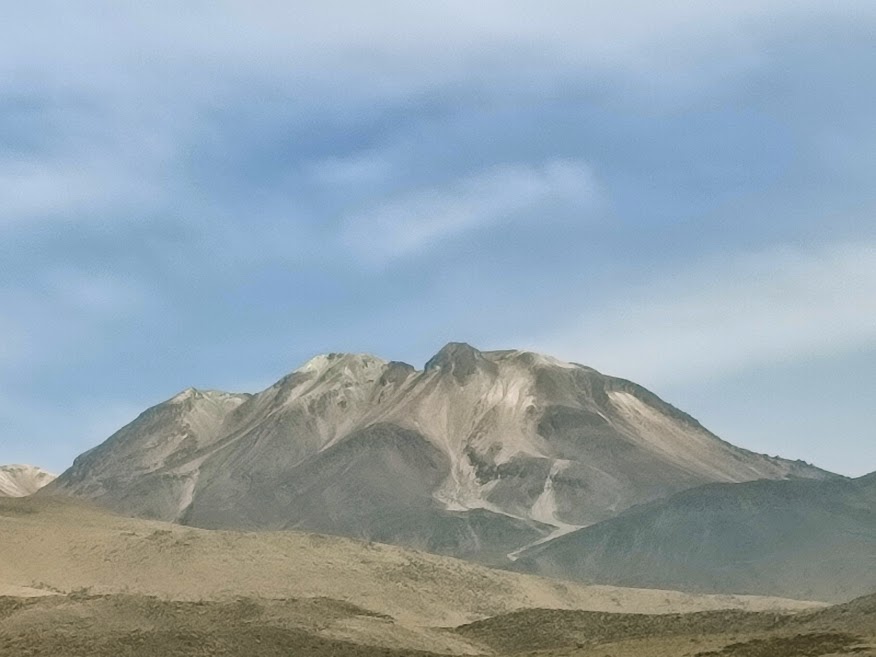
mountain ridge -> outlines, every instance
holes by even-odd
[[[721,440],[693,418],[637,384],[549,356],[520,350],[480,351],[464,343],[448,343],[422,369],[367,354],[330,353],[314,357],[258,394],[244,394],[188,389],[151,408],[99,446],[78,457],[71,468],[41,494],[64,494],[87,498],[120,512],[211,528],[272,529],[313,529],[501,563],[507,554],[555,534],[604,520],[632,506],[708,482],[793,477],[828,478],[834,476],[807,464],[754,453]]]

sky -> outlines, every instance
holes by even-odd
[[[0,26],[0,463],[27,462],[59,472],[136,415],[188,386],[257,392],[319,352],[364,352],[421,365],[447,341],[466,341],[482,349],[529,348],[636,381],[691,414],[722,438],[755,451],[799,459],[854,477],[876,469],[876,86],[876,2],[861,1],[613,1],[349,2],[35,2],[5,5]]]

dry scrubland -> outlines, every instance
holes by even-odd
[[[351,604],[327,599],[239,600],[186,602],[123,594],[96,596],[78,592],[66,596],[54,595],[29,598],[0,598],[0,654],[39,657],[276,657],[292,655],[370,657],[433,656],[441,654],[536,655],[547,657],[782,657],[849,655],[876,656],[876,596],[855,602],[860,608],[782,614],[731,610],[667,615],[616,614],[562,610],[522,610],[456,628],[415,628]]]
[[[115,516],[75,502],[46,499],[0,500],[0,596],[0,648],[0,655],[37,657],[202,656],[489,654],[506,655],[537,651],[544,655],[714,655],[779,657],[783,655],[874,654],[868,646],[876,629],[876,602],[859,600],[856,607],[825,609],[817,603],[742,596],[700,596],[673,592],[579,585],[489,569],[452,559],[393,547],[295,532],[252,534],[201,530]]]
[[[295,532],[248,533],[202,530],[117,516],[68,500],[30,498],[19,500],[0,500],[0,584],[65,592],[86,588],[96,593],[138,593],[177,600],[230,599],[241,596],[274,599],[294,597],[323,597],[341,599],[406,622],[437,626],[456,625],[522,608],[538,607],[647,613],[683,612],[727,608],[748,609],[807,609],[815,603],[747,596],[698,595],[675,592],[584,585],[495,570],[453,559],[380,544],[369,544],[342,538]]]

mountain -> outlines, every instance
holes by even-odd
[[[54,480],[56,476],[37,467],[28,465],[8,465],[0,467],[0,497],[22,497],[31,495]]]
[[[589,582],[664,588],[702,592],[763,593],[803,599],[838,601],[876,592],[876,473],[858,479],[819,481],[759,481],[735,485],[713,484],[685,491],[666,499],[631,509],[617,517],[577,531],[523,552],[515,567],[540,574]]]
[[[77,458],[72,467],[42,493],[82,497],[122,513],[209,528],[246,529],[304,529],[402,545],[490,562],[506,562],[509,553],[568,531],[607,519],[630,507],[710,482],[739,482],[757,479],[824,478],[832,476],[808,464],[748,452],[722,441],[690,417],[634,383],[542,355],[520,351],[481,352],[468,345],[452,342],[427,362],[423,370],[367,355],[333,354],[318,356],[258,395],[240,395],[190,389],[150,409],[99,446]]]

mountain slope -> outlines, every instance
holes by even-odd
[[[503,561],[508,553],[560,533],[609,518],[631,506],[705,483],[830,476],[812,466],[748,452],[718,439],[690,417],[631,382],[607,376],[586,367],[523,351],[481,352],[467,345],[452,342],[430,359],[423,370],[365,355],[335,354],[317,357],[266,390],[252,396],[188,391],[149,410],[98,447],[81,456],[44,494],[63,494],[86,498],[120,512],[209,528],[308,529],[394,543],[488,561]]]
[[[28,465],[8,465],[0,467],[0,497],[22,497],[31,495],[54,480],[56,476],[37,467]]]
[[[621,515],[525,551],[515,566],[541,574],[584,581],[708,592],[763,593],[831,602],[876,592],[876,474],[853,480],[811,481],[760,481],[734,485],[714,484],[683,492],[666,499],[632,509]]]

